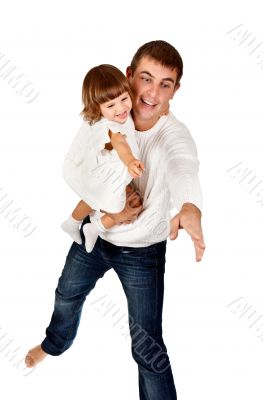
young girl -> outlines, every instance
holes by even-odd
[[[122,72],[113,66],[105,64],[93,68],[88,72],[83,82],[82,91],[82,99],[84,106],[82,113],[84,122],[72,144],[65,160],[63,168],[64,178],[73,190],[82,198],[70,216],[61,226],[77,243],[81,244],[79,227],[83,219],[95,210],[110,213],[117,213],[123,210],[125,203],[127,186],[133,178],[140,177],[145,168],[143,163],[139,160],[139,152],[134,133],[134,125],[130,113],[132,106],[131,98],[132,94],[127,79]],[[85,245],[87,252],[91,252],[100,232],[106,231],[114,226],[113,219],[106,213],[99,219],[92,223],[84,225],[83,230],[85,237]]]

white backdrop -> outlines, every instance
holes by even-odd
[[[113,0],[108,2],[66,1],[10,1],[1,5],[0,24],[0,90],[1,111],[0,128],[0,233],[1,237],[0,326],[0,397],[7,400],[20,396],[29,400],[55,398],[67,400],[77,396],[82,399],[138,400],[137,367],[130,354],[130,340],[123,336],[116,321],[96,305],[103,296],[121,313],[126,313],[126,300],[116,275],[110,270],[90,295],[85,306],[78,335],[72,348],[60,357],[49,357],[34,370],[25,370],[22,360],[27,349],[41,342],[52,312],[55,288],[71,241],[60,229],[60,224],[69,213],[77,199],[62,179],[61,167],[64,156],[81,122],[81,84],[87,70],[98,63],[113,63],[124,71],[138,47],[146,41],[163,39],[173,44],[182,55],[185,67],[181,87],[174,98],[171,109],[189,128],[197,144],[200,162],[200,177],[205,201],[203,223],[207,248],[203,261],[196,264],[191,240],[182,231],[175,242],[169,242],[165,278],[164,337],[172,365],[179,400],[263,399],[262,383],[263,335],[262,265],[263,179],[262,157],[263,45],[262,15],[259,1],[242,2],[178,1],[127,3]]]

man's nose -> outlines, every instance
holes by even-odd
[[[158,85],[157,85],[153,83],[148,89],[149,89],[148,91],[149,95],[153,98],[151,99],[154,99],[158,98],[159,93],[159,89]]]

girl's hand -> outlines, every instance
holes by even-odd
[[[128,164],[128,170],[130,174],[131,174],[133,178],[139,177],[141,176],[143,171],[145,171],[145,167],[143,163],[140,160],[134,159]]]

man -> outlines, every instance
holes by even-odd
[[[195,145],[191,136],[186,127],[168,112],[170,101],[180,86],[180,81],[183,71],[182,59],[174,47],[163,41],[154,41],[145,44],[138,50],[126,72],[134,95],[133,102],[133,116],[136,129],[136,137],[146,170],[138,181],[137,188],[142,195],[144,200],[142,213],[140,206],[132,210],[130,202],[138,200],[135,192],[129,197],[125,210],[114,217],[119,226],[102,234],[97,241],[92,253],[85,252],[84,246],[73,243],[69,252],[64,269],[58,283],[54,312],[43,342],[28,353],[25,363],[30,367],[34,366],[48,354],[59,355],[70,347],[76,335],[83,305],[86,297],[94,287],[97,281],[111,268],[115,270],[121,282],[127,299],[129,316],[129,324],[132,343],[132,355],[138,366],[140,400],[176,400],[176,391],[167,350],[162,337],[162,316],[164,281],[166,240],[168,236],[173,240],[177,237],[179,228],[184,228],[193,240],[197,261],[201,261],[205,248],[201,225],[201,193],[198,177],[198,163]],[[180,211],[170,221],[170,210],[175,207]]]

